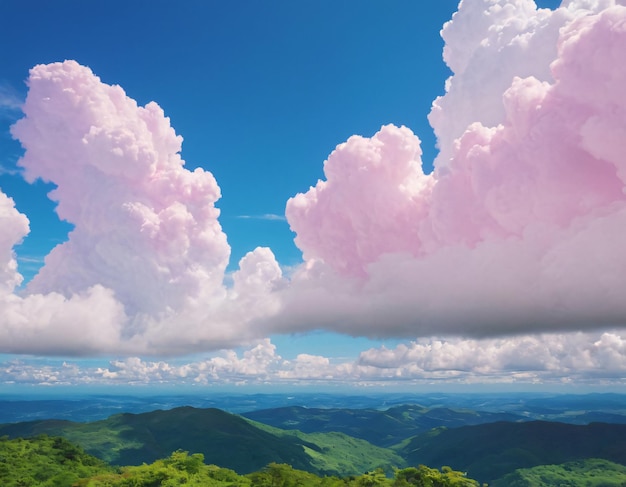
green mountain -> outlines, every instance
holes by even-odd
[[[626,465],[626,425],[598,423],[586,425],[575,425],[551,422],[534,421],[518,423],[500,422],[452,429],[440,428],[416,436],[397,448],[398,453],[402,455],[410,465],[423,464],[435,466],[448,465],[455,469],[467,472],[469,476],[483,482],[490,482],[518,469],[550,464],[560,464],[571,461],[590,458],[599,458]]]
[[[579,487],[622,487],[626,485],[626,466],[617,464],[606,460],[596,459],[590,459],[565,463],[561,465],[544,465],[526,469],[520,469],[493,482],[490,487],[551,487],[556,486]]]
[[[239,416],[216,409],[198,409],[190,407],[182,407],[166,411],[159,410],[148,413],[115,415],[105,420],[88,423],[78,423],[67,421],[49,420],[0,425],[0,436],[19,437],[31,437],[43,434],[51,436],[61,436],[81,446],[87,452],[114,465],[136,465],[153,462],[179,449],[203,454],[207,462],[243,473],[255,471],[272,462],[290,464],[295,468],[320,474],[349,475],[360,473],[380,467],[390,471],[392,466],[404,467],[404,460],[394,452],[339,433],[329,434],[306,434],[296,431],[286,431],[259,424]]]
[[[401,405],[384,410],[370,409],[309,408],[296,406],[268,409],[244,413],[244,417],[283,429],[296,429],[306,433],[319,432],[339,432],[365,440],[380,447],[389,447],[413,436],[436,427],[445,426],[449,428],[500,421],[519,421],[525,419],[521,416],[505,413],[480,412],[469,410],[458,410],[447,408],[429,408],[418,405]]]
[[[387,476],[381,468],[348,477],[319,476],[309,472],[295,469],[287,464],[270,463],[260,470],[243,475],[229,469],[205,463],[203,455],[179,450],[164,458],[137,466],[122,466],[113,468],[100,460],[85,453],[82,449],[63,438],[42,435],[31,439],[0,437],[0,486],[5,487],[169,487],[184,485],[188,487],[362,487],[366,486],[387,487],[429,486],[434,487],[478,487],[478,483],[460,472],[447,468],[439,470],[423,466],[394,470],[392,478]]]

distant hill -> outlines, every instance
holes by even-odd
[[[423,464],[438,468],[449,466],[483,482],[492,482],[519,469],[596,458],[626,465],[626,425],[598,423],[583,425],[538,421],[523,421],[497,422],[457,427],[439,427],[411,436],[412,432],[427,428],[431,424],[446,424],[450,426],[493,419],[500,415],[412,405],[393,407],[385,411],[293,408],[280,408],[249,415],[288,427],[305,429],[308,433],[295,429],[287,430],[212,408],[202,409],[183,407],[137,414],[119,414],[100,421],[81,423],[64,420],[44,420],[0,425],[0,437],[34,437],[41,434],[63,437],[83,448],[86,452],[114,465],[138,465],[166,457],[178,449],[203,454],[206,462],[234,470],[241,474],[258,471],[270,463],[288,464],[297,469],[321,475],[351,476],[381,468],[390,474],[393,467],[401,468]],[[387,448],[374,445],[362,438],[368,438],[382,445],[395,444]]]
[[[589,459],[570,462],[560,465],[544,465],[526,469],[520,469],[493,482],[490,487],[551,487],[556,486],[579,487],[622,487],[626,485],[626,466],[605,460],[597,459]]]
[[[243,413],[244,417],[283,429],[296,429],[306,433],[317,432],[339,432],[362,439],[380,447],[389,447],[413,436],[439,426],[454,427],[500,421],[522,421],[524,417],[509,413],[482,412],[469,410],[459,410],[447,408],[429,408],[418,405],[402,405],[383,410],[369,409],[308,408],[297,406],[268,409]]]
[[[549,464],[560,464],[571,461],[589,458],[599,458],[626,465],[626,425],[616,424],[594,423],[587,425],[575,425],[553,422],[533,421],[517,423],[499,422],[451,429],[439,428],[416,436],[397,449],[410,465],[423,464],[434,466],[449,465],[454,469],[467,472],[469,476],[483,482],[491,482],[517,469]]]
[[[0,425],[0,436],[19,437],[32,437],[42,434],[64,437],[82,447],[85,451],[114,465],[137,465],[151,462],[167,456],[173,451],[180,449],[203,454],[206,461],[242,473],[247,473],[258,470],[272,462],[290,464],[295,468],[319,474],[350,475],[380,467],[390,471],[392,466],[403,467],[404,460],[393,451],[376,447],[362,440],[354,439],[342,434],[307,434],[291,431],[286,431],[255,423],[242,417],[216,409],[198,409],[190,407],[181,407],[166,411],[159,410],[148,413],[115,415],[105,420],[88,423],[79,423],[57,420],[48,420]]]
[[[184,393],[151,395],[122,395],[117,388],[115,394],[101,394],[65,397],[58,394],[51,388],[48,396],[0,393],[0,424],[48,419],[63,419],[82,422],[102,420],[119,413],[143,413],[160,409],[167,410],[183,406],[202,408],[216,408],[238,414],[288,406],[301,406],[309,408],[386,410],[395,406],[406,405],[419,405],[429,410],[450,409],[457,411],[474,411],[496,413],[507,413],[531,420],[556,421],[575,424],[586,424],[594,422],[626,423],[626,394],[567,394],[527,393],[472,393],[466,394],[418,393],[372,393],[365,396],[355,396],[344,393],[313,393],[304,391],[272,394],[223,394],[214,392],[189,394]],[[508,421],[513,418],[499,418]]]

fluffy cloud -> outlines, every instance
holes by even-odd
[[[406,127],[386,126],[370,138],[355,136],[338,146],[325,163],[325,181],[287,201],[286,214],[305,262],[285,278],[270,249],[257,248],[244,257],[231,277],[224,275],[231,251],[218,220],[220,189],[209,171],[187,171],[180,156],[181,140],[155,102],[141,108],[118,86],[106,85],[88,69],[72,61],[38,66],[31,71],[23,118],[11,129],[26,151],[20,163],[29,182],[41,178],[58,186],[50,195],[58,204],[58,215],[74,225],[68,241],[54,248],[24,294],[14,293],[20,281],[13,248],[28,231],[27,221],[0,192],[3,233],[0,237],[0,347],[3,352],[80,354],[101,352],[131,355],[181,354],[251,343],[270,334],[323,328],[357,336],[488,336],[623,326],[626,318],[624,248],[626,244],[626,103],[622,91],[626,83],[626,7],[621,0],[569,0],[556,10],[538,10],[532,1],[481,0],[461,3],[458,12],[442,31],[446,43],[444,58],[454,73],[446,84],[446,94],[435,101],[430,118],[441,150],[432,174],[423,173],[419,138]],[[413,361],[390,369],[392,376],[490,370],[488,362],[475,362],[468,354],[477,341],[444,342],[445,355],[430,351],[429,364],[420,358],[420,347],[438,348],[437,342],[416,342],[405,350],[371,352],[356,363],[336,367],[325,358],[303,354],[293,361],[280,361],[265,345],[241,359],[232,353],[184,371],[134,359],[118,362],[100,374],[104,378],[147,375],[196,377],[239,376],[327,379],[346,374],[354,378],[389,377],[375,361],[404,354]],[[618,333],[557,339],[565,348],[584,338],[610,352],[605,367],[619,371],[624,350]],[[480,344],[502,370],[514,367],[503,358],[516,356],[522,364],[529,356],[504,351],[513,338]],[[562,372],[567,359],[528,337],[527,348],[556,362]],[[586,355],[594,371],[601,366],[588,342]]]
[[[218,221],[219,211],[214,205],[221,192],[212,174],[199,168],[189,172],[180,156],[182,138],[176,134],[156,102],[140,107],[118,86],[107,86],[87,68],[68,61],[33,67],[29,79],[29,92],[23,108],[25,116],[12,127],[12,133],[26,150],[19,163],[28,182],[39,178],[57,185],[49,196],[58,203],[57,214],[75,226],[67,241],[52,249],[39,273],[29,282],[24,297],[12,293],[21,278],[17,272],[12,248],[28,231],[26,218],[17,212],[4,193],[0,201],[4,228],[8,228],[0,240],[4,289],[0,297],[6,303],[0,321],[3,352],[76,353],[104,352],[184,353],[194,349],[219,348],[259,337],[261,330],[248,331],[247,322],[259,314],[268,314],[273,305],[270,298],[259,304],[281,281],[281,272],[270,249],[256,249],[241,260],[242,268],[234,274],[234,287],[227,289],[223,283],[231,249]],[[183,323],[187,333],[179,333]]]
[[[34,67],[30,72],[28,96],[23,109],[25,116],[12,127],[12,132],[26,150],[20,163],[29,182],[39,178],[57,185],[49,197],[58,202],[57,211],[59,217],[75,225],[68,241],[58,246],[47,256],[45,265],[28,286],[31,292],[60,291],[71,295],[97,283],[111,289],[130,313],[151,313],[180,308],[186,300],[220,284],[228,261],[230,249],[217,219],[219,212],[213,204],[220,196],[220,190],[211,174],[199,168],[192,172],[185,169],[180,154],[182,138],[176,135],[160,107],[153,102],[141,108],[118,87],[104,84],[89,69],[71,61]]]
[[[387,126],[370,139],[354,136],[336,149],[325,163],[326,180],[287,202],[287,216],[309,266],[293,280],[287,315],[296,314],[303,327],[327,326],[352,334],[411,336],[417,334],[490,334],[585,328],[625,324],[626,308],[622,297],[626,260],[621,250],[626,242],[626,200],[623,173],[625,147],[626,106],[621,91],[626,82],[625,7],[608,2],[571,2],[555,12],[534,9],[532,2],[462,2],[458,15],[443,29],[447,42],[446,57],[455,73],[448,83],[448,93],[434,104],[433,117],[441,110],[454,119],[459,92],[474,105],[460,111],[461,120],[473,113],[478,115],[463,122],[464,131],[438,133],[440,143],[450,156],[439,160],[432,175],[422,174],[418,138],[407,129]],[[483,96],[472,90],[484,85],[475,73],[502,67],[497,61],[511,49],[515,59],[493,74],[506,89],[491,85],[482,111]],[[509,70],[518,65],[525,66],[538,62],[543,79],[515,76]],[[546,54],[537,45],[537,38],[544,42],[557,33]],[[320,283],[313,294],[311,280]],[[495,63],[486,57],[493,51]]]
[[[17,271],[17,262],[13,247],[20,242],[29,231],[29,222],[25,215],[18,212],[15,207],[14,201],[0,191],[0,222],[3,230],[0,234],[0,296],[4,294],[11,293],[22,281],[22,277]]]
[[[421,339],[399,345],[392,349],[383,347],[365,350],[355,359],[338,360],[318,355],[300,354],[294,359],[288,360],[279,355],[275,346],[267,338],[239,354],[232,351],[224,351],[217,355],[193,361],[154,361],[133,357],[111,360],[108,365],[91,366],[78,362],[62,361],[41,363],[30,359],[12,360],[0,364],[0,383],[16,383],[70,385],[92,384],[107,385],[123,384],[198,385],[212,386],[268,384],[276,385],[289,384],[325,386],[330,387],[356,385],[363,386],[421,384],[432,384],[444,381],[459,385],[481,383],[524,385],[538,383],[559,385],[572,382],[581,386],[590,384],[610,386],[623,385],[626,366],[626,341],[614,332],[597,333],[547,334],[531,336],[491,339]]]

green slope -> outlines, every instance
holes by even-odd
[[[4,487],[23,487],[27,486],[54,487],[69,486],[73,485],[80,479],[88,478],[100,474],[108,474],[113,470],[99,459],[87,454],[83,450],[64,439],[42,436],[28,440],[0,438],[0,484]]]
[[[33,439],[14,439],[0,438],[0,486],[5,487],[154,487],[162,486],[213,487],[358,487],[372,486],[383,487],[419,486],[478,487],[478,483],[459,472],[448,469],[432,469],[424,466],[395,470],[391,479],[380,468],[348,477],[319,476],[312,473],[295,469],[291,465],[272,463],[257,471],[241,475],[230,469],[206,464],[202,454],[176,451],[167,457],[148,464],[112,468],[100,460],[87,454],[77,446],[60,437],[39,436]]]
[[[253,424],[263,430],[282,438],[297,438],[304,446],[306,453],[310,456],[311,471],[328,475],[336,475],[340,472],[351,472],[350,475],[359,472],[369,471],[381,468],[388,473],[392,472],[394,468],[403,468],[406,464],[404,459],[392,450],[376,446],[366,441],[337,432],[325,433],[304,433],[297,430],[285,430],[249,420]]]
[[[87,452],[115,465],[136,465],[153,462],[179,449],[203,454],[206,461],[242,473],[257,471],[272,462],[289,464],[298,469],[324,474],[349,475],[380,467],[403,466],[403,459],[389,450],[375,447],[361,440],[357,440],[341,435],[328,436],[323,434],[309,435],[297,432],[286,432],[254,423],[239,416],[216,409],[198,409],[190,407],[181,407],[176,409],[139,414],[123,414],[112,416],[106,420],[89,423],[76,423],[65,421],[41,421],[0,425],[0,436],[23,437],[45,434],[64,437],[84,448]]]
[[[544,465],[526,469],[520,469],[493,482],[492,487],[551,487],[556,486],[579,487],[622,487],[626,485],[626,466],[600,459],[588,459],[557,465]]]
[[[588,425],[573,425],[561,423],[535,421],[523,423],[509,423],[503,422],[449,429],[441,428],[417,436],[406,442],[397,449],[409,464],[423,464],[435,466],[448,465],[455,469],[467,472],[469,476],[483,482],[491,482],[519,468],[528,468],[544,464],[560,464],[570,461],[591,458],[600,458],[622,464],[626,463],[626,425],[595,423]]]
[[[389,447],[415,435],[439,426],[456,427],[500,421],[520,421],[523,417],[508,413],[497,413],[445,408],[428,408],[418,405],[401,405],[384,410],[370,409],[309,408],[296,406],[268,409],[244,413],[245,417],[283,429],[296,429],[307,433],[318,432],[341,432],[351,436],[365,440],[377,446]]]

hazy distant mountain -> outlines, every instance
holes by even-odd
[[[70,399],[56,394],[28,397],[22,394],[3,394],[0,398],[0,423],[7,423],[45,419],[66,419],[74,421],[97,421],[122,412],[137,413],[171,409],[182,406],[190,406],[200,408],[216,408],[233,413],[241,414],[268,409],[296,406],[321,409],[384,410],[398,406],[418,404],[427,409],[451,409],[457,411],[477,411],[481,417],[486,413],[506,413],[534,420],[560,421],[575,424],[587,424],[592,421],[626,423],[626,394],[577,394],[515,393],[418,393],[375,393],[359,396],[335,393],[298,392],[290,394],[227,394],[223,393],[197,394],[164,394],[150,396],[109,394],[79,396],[73,394]]]
[[[533,421],[518,423],[501,422],[471,426],[467,426],[451,429],[439,428],[416,436],[397,450],[410,465],[423,464],[437,466],[448,465],[457,470],[466,471],[470,477],[483,482],[490,482],[517,469],[549,464],[559,464],[580,459],[599,458],[626,465],[626,425],[616,424],[595,423],[587,425],[575,425],[553,422]]]
[[[190,407],[182,407],[166,411],[161,410],[139,414],[119,414],[105,420],[89,423],[78,423],[60,420],[49,420],[0,425],[0,436],[19,437],[31,437],[41,434],[62,436],[79,445],[88,453],[116,465],[135,465],[149,462],[168,456],[174,451],[180,449],[194,453],[204,453],[205,461],[243,473],[259,470],[271,462],[287,463],[296,468],[320,474],[352,475],[380,467],[388,470],[393,466],[403,467],[404,460],[394,452],[339,433],[327,434],[306,434],[293,431],[285,431],[252,422],[239,416],[216,409],[198,409]]]
[[[298,406],[269,409],[244,413],[245,417],[283,429],[296,429],[306,433],[335,431],[366,440],[374,445],[389,447],[419,433],[441,426],[454,427],[500,421],[518,421],[527,419],[521,416],[509,413],[496,413],[444,408],[429,408],[417,405],[402,405],[383,410],[367,409],[307,408]]]
[[[495,422],[469,426],[449,427],[464,423],[500,418],[498,414],[416,406],[398,406],[382,411],[371,409],[356,410],[289,408],[279,408],[248,415],[258,419],[269,418],[276,424],[303,429],[311,432],[281,429],[217,409],[178,408],[138,414],[119,414],[102,421],[80,423],[63,420],[48,420],[0,425],[0,436],[30,437],[42,434],[62,436],[84,448],[87,452],[116,465],[135,465],[165,457],[177,449],[204,454],[205,461],[243,473],[259,470],[271,462],[288,463],[295,468],[319,474],[355,475],[381,467],[388,471],[393,467],[424,464],[437,468],[447,465],[483,482],[491,482],[518,469],[596,457],[626,465],[626,425],[597,423],[581,425],[539,421],[519,422],[515,415],[516,422]],[[383,444],[395,444],[394,448],[383,448],[343,433],[344,431]],[[433,424],[449,424],[414,435],[413,431],[426,428]]]

